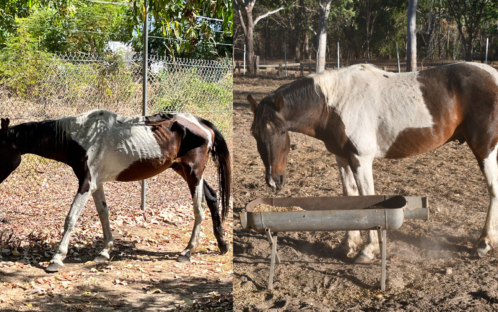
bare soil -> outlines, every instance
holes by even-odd
[[[387,259],[387,292],[380,292],[380,259],[366,265],[354,264],[348,260],[332,259],[332,252],[343,237],[344,232],[290,232],[278,234],[278,250],[283,264],[276,265],[273,291],[268,290],[270,246],[264,234],[241,230],[239,214],[246,204],[257,198],[272,197],[342,196],[342,187],[335,159],[325,148],[322,142],[301,134],[291,133],[291,148],[287,170],[287,185],[276,193],[266,186],[264,179],[264,167],[250,131],[253,116],[245,97],[250,93],[258,101],[281,85],[291,81],[266,78],[250,78],[237,76],[234,82],[234,161],[234,294],[236,311],[449,311],[487,311],[498,310],[497,252],[492,250],[481,260],[471,256],[472,249],[483,228],[489,204],[489,199],[484,178],[468,146],[452,142],[430,153],[401,160],[375,160],[374,165],[375,190],[377,194],[416,196],[428,196],[431,213],[429,221],[406,220],[400,230],[388,231]]]
[[[221,256],[212,229],[211,215],[208,208],[200,235],[198,249],[192,253],[191,263],[180,263],[176,261],[180,251],[186,247],[190,237],[194,219],[190,194],[186,183],[174,171],[168,171],[148,180],[147,210],[144,214],[140,209],[140,183],[106,183],[105,188],[115,243],[110,262],[99,264],[92,261],[101,249],[103,237],[102,230],[92,199],[88,202],[73,233],[64,267],[56,274],[47,274],[44,270],[59,244],[65,218],[77,189],[77,181],[69,167],[45,161],[43,166],[37,165],[41,162],[27,157],[23,163],[0,187],[0,311],[164,311],[233,310],[232,282],[232,250]],[[224,225],[225,240],[232,245],[233,218],[230,214]],[[216,189],[216,170],[209,164],[205,174],[206,180]]]

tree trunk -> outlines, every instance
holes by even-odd
[[[450,49],[449,44],[450,32],[450,28],[448,25],[447,38],[447,42],[446,57],[449,61],[450,58],[449,49]]]
[[[95,52],[95,48],[94,39],[92,35],[90,38],[89,45],[90,43],[90,54],[94,54]]]
[[[268,29],[268,19],[266,19],[265,22],[265,58],[268,59],[270,58],[270,54],[271,44],[270,35]]]
[[[304,49],[304,57],[305,59],[309,59],[310,55],[309,54],[309,40],[308,33],[306,30],[305,34],[304,43],[303,41]]]
[[[254,54],[254,48],[253,31],[254,27],[252,13],[252,7],[247,9],[247,26],[246,24],[247,29],[246,44],[247,52],[246,56],[247,60],[247,67],[249,75],[253,75],[254,73],[254,62],[253,58]]]
[[[327,28],[328,20],[330,12],[330,7],[332,0],[320,0],[320,7],[321,7],[319,24],[318,33],[318,56],[317,73],[323,72],[325,69],[326,55],[327,33]]]
[[[418,4],[418,0],[409,0],[408,8],[407,21],[407,38],[408,36],[407,45],[407,72],[413,71],[417,71],[417,53],[416,30],[416,12]]]
[[[369,5],[369,1],[365,1],[366,17],[366,36],[367,54],[367,60],[370,60],[370,54],[369,45],[370,39],[369,32],[370,16],[371,14]]]
[[[429,58],[430,55],[431,57],[432,43],[432,36],[434,27],[433,25],[435,17],[432,12],[433,4],[433,0],[431,1],[431,5],[428,17],[428,24],[427,37],[427,41],[426,58]],[[433,59],[433,55],[431,58],[432,59]]]

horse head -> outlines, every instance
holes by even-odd
[[[249,94],[247,98],[251,105],[251,109],[254,114],[254,118],[251,130],[252,134],[257,142],[257,148],[265,166],[266,172],[266,183],[273,188],[279,189],[285,184],[287,158],[290,148],[290,139],[288,134],[286,121],[282,113],[282,109],[284,105],[284,100],[281,94],[271,94],[263,99],[259,105]]]
[[[21,154],[10,135],[8,127],[9,127],[10,120],[1,118],[0,139],[0,184],[18,167],[21,162]]]

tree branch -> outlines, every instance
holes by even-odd
[[[278,12],[282,10],[286,9],[294,5],[297,1],[298,0],[296,0],[290,4],[286,7],[283,7],[283,6],[275,10],[271,11],[268,12],[264,14],[257,17],[254,21],[254,26],[262,19],[268,16]]]
[[[243,28],[244,33],[245,37],[247,35],[247,31],[246,26],[243,19],[242,13],[240,9],[240,7],[237,0],[235,0],[234,3],[234,8],[237,12],[239,16],[242,28]]]

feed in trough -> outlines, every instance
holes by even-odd
[[[258,204],[252,212],[282,212],[301,211],[306,211],[300,207],[295,206],[289,207],[278,207],[270,205],[264,204]]]

